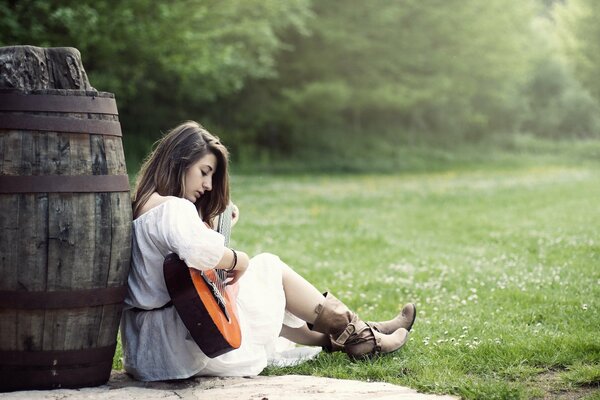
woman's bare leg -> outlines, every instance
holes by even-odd
[[[300,328],[293,328],[283,325],[280,335],[290,340],[295,343],[303,345],[312,346],[330,346],[330,341],[329,336],[319,332],[312,331],[305,325]]]
[[[282,329],[282,335],[298,343],[319,344],[333,351],[342,350],[352,357],[361,357],[376,353],[387,353],[397,350],[407,342],[408,332],[405,328],[400,328],[389,334],[382,333],[370,327],[340,301],[332,295],[325,297],[310,283],[286,265],[282,265],[283,284],[286,300],[286,308],[293,314],[314,326],[315,332],[321,332],[324,336],[313,336],[307,326],[296,330]],[[329,342],[324,342],[326,337]]]
[[[286,300],[286,309],[299,318],[309,323],[313,323],[324,301],[324,297],[314,286],[288,266],[283,264],[282,268],[283,284]]]

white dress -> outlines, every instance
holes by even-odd
[[[225,252],[223,236],[207,227],[198,216],[195,206],[186,199],[172,197],[158,206],[148,211],[133,221],[132,263],[128,281],[128,291],[120,326],[123,349],[124,369],[137,379],[146,381],[180,379],[196,375],[225,376],[252,376],[260,373],[275,350],[275,345],[283,324],[293,327],[300,327],[305,323],[285,310],[286,303],[282,283],[282,260],[271,254],[261,254],[251,259],[249,268],[240,280],[237,302],[242,339],[240,348],[214,358],[205,356],[193,340],[173,307],[157,310],[151,310],[165,305],[170,299],[164,280],[162,267],[165,256],[175,252],[190,267],[202,270],[214,268]],[[133,308],[152,311],[134,311]]]

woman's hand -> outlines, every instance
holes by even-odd
[[[232,203],[231,206],[232,204],[231,226],[233,227],[238,222],[239,218],[239,209],[236,205]]]
[[[237,251],[237,263],[234,269],[226,274],[229,280],[230,279],[227,283],[229,285],[236,284],[246,271],[249,265],[249,257],[245,252]]]

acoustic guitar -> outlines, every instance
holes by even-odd
[[[162,267],[167,288],[175,308],[187,329],[204,354],[212,358],[241,347],[241,332],[237,315],[234,292],[237,285],[229,286],[224,283],[227,273],[223,270],[217,269],[202,271],[190,267],[174,253],[170,253],[165,259]],[[216,230],[225,236],[225,245],[228,246],[231,230],[231,207],[229,207],[218,217]]]

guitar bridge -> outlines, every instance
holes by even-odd
[[[231,322],[231,318],[227,309],[226,304],[227,306],[227,301],[213,280],[210,279],[205,273],[201,272],[200,274],[207,285],[210,288],[211,292],[219,307],[225,316],[228,322]]]

